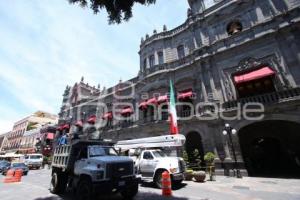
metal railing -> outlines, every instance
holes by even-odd
[[[291,99],[295,98],[296,97],[300,97],[300,88],[294,88],[290,89],[284,90],[265,94],[242,98],[232,101],[225,102],[223,105],[224,110],[229,109],[233,109],[239,106],[237,105],[240,104],[242,105],[248,103],[261,103],[265,105],[268,105],[277,103]]]
[[[180,112],[178,112],[178,117],[190,117],[191,115],[192,114],[190,109],[186,109],[188,110],[184,110]]]

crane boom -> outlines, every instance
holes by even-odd
[[[184,145],[186,139],[184,135],[178,134],[174,135],[167,135],[154,137],[150,137],[137,139],[127,140],[123,140],[116,143],[115,147],[118,148],[122,149],[122,151],[131,149],[142,148],[142,149],[149,148],[168,147],[179,147]]]

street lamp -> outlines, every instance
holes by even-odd
[[[229,139],[233,154],[235,163],[236,174],[237,178],[242,178],[242,176],[239,169],[238,168],[237,160],[234,146],[232,139],[232,135],[235,135],[237,133],[236,129],[233,128],[229,125],[231,124],[226,123],[224,128],[222,132],[224,136],[228,135]]]

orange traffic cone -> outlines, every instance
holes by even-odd
[[[11,169],[7,171],[5,179],[2,181],[5,183],[10,183],[15,182],[14,174],[14,170]]]
[[[23,174],[23,170],[21,169],[17,169],[15,172],[14,177],[16,181],[16,182],[20,182]]]
[[[170,175],[168,171],[166,171],[162,173],[162,195],[165,196],[172,196],[171,181]]]

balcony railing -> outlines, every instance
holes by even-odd
[[[146,75],[151,74],[158,71],[170,69],[173,69],[182,65],[189,64],[191,64],[193,61],[193,55],[188,55],[184,57],[177,60],[171,62],[158,65],[153,66],[150,68],[146,69],[146,71],[144,72]]]
[[[225,102],[223,105],[223,107],[225,110],[229,109],[233,109],[237,107],[239,103],[240,104],[243,105],[247,103],[260,103],[265,105],[269,105],[278,103],[289,100],[290,99],[294,99],[295,97],[299,97],[300,99],[300,88],[294,88],[286,90],[270,93],[245,98],[241,98],[237,100]]]
[[[184,110],[180,112],[178,112],[178,117],[180,118],[183,117],[181,118],[190,117],[191,115],[192,114],[190,109],[186,109],[188,110]]]

